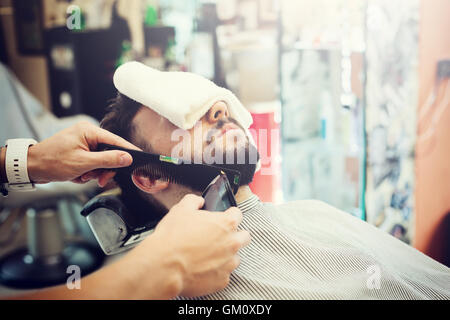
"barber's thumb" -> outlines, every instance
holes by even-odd
[[[192,194],[186,194],[179,203],[179,204],[184,206],[184,208],[193,210],[197,210],[201,208],[204,204],[204,198],[201,198],[203,197]]]
[[[95,152],[91,152],[94,156],[94,161],[93,165],[96,167],[92,169],[98,169],[103,168],[101,169],[115,168],[126,167],[131,165],[133,160],[131,155],[126,152],[115,150],[109,150],[111,151]]]

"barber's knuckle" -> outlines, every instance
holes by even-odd
[[[237,207],[229,207],[231,208],[227,209],[227,213],[229,214],[238,215],[242,215],[242,214],[241,210]]]
[[[234,237],[230,240],[229,246],[230,250],[234,253],[238,252],[242,245],[241,241],[238,238]]]
[[[240,263],[240,259],[238,255],[236,253],[229,261],[226,265],[226,271],[230,273],[231,273],[238,267]]]
[[[241,230],[243,231],[239,231],[243,234],[243,237],[242,235],[243,243],[245,246],[249,244],[251,241],[251,236],[250,232],[249,232],[246,230]]]
[[[238,224],[238,223],[237,219],[233,216],[229,215],[231,216],[227,216],[226,221],[226,225],[227,225],[229,229],[233,230],[237,228]]]
[[[233,208],[230,208],[227,215],[231,217],[237,222],[241,220],[243,216],[241,210],[236,207],[231,207]]]
[[[231,279],[230,278],[230,273],[226,273],[222,278],[221,282],[220,283],[220,289],[222,289],[226,288],[229,284]]]
[[[236,254],[233,258],[231,266],[233,271],[234,270],[240,265],[240,257],[237,255]]]

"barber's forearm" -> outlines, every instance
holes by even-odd
[[[88,276],[84,277],[80,280],[81,288],[77,289],[69,289],[65,284],[40,290],[30,294],[14,297],[11,299],[30,300],[73,300],[77,299],[82,300],[107,299],[129,299],[133,298],[132,286],[123,280],[121,274],[126,270],[117,270],[108,266]]]
[[[176,265],[172,263],[171,255],[162,248],[161,244],[151,236],[146,241],[150,240],[154,243],[150,247],[146,246],[145,251],[151,248],[151,253],[146,252],[146,254],[139,249],[139,246],[132,250],[125,256],[119,260],[81,279],[81,289],[67,289],[66,284],[38,291],[31,294],[15,297],[12,299],[59,299],[63,300],[74,299],[111,299],[115,300],[130,299],[171,299],[180,294],[182,284],[181,275]]]
[[[77,299],[82,300],[105,299],[123,299],[130,298],[132,295],[131,286],[123,281],[114,269],[115,268],[106,267],[86,277],[81,278],[80,282],[81,286],[79,289],[69,289],[65,284],[40,290],[32,293],[13,297],[10,299],[29,300],[73,300]]]
[[[29,179],[33,182],[38,183],[43,180],[47,180],[46,177],[50,175],[49,173],[51,169],[49,166],[53,164],[51,157],[43,150],[39,150],[41,149],[39,144],[31,146],[28,150],[27,166]]]
[[[139,245],[132,250],[122,259],[111,265],[108,273],[112,276],[109,278],[107,274],[102,274],[106,277],[96,280],[105,282],[109,279],[114,279],[119,278],[126,284],[126,288],[119,299],[173,299],[181,293],[183,281],[182,276],[182,269],[172,252],[169,252],[163,241],[152,234]]]

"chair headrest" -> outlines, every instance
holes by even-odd
[[[139,213],[133,212],[127,209],[121,198],[121,194],[120,189],[115,189],[99,195],[88,201],[80,213],[86,218],[91,229],[99,244],[103,250],[107,255],[118,253],[133,247],[148,235],[153,232],[156,222],[152,222],[144,217],[139,216]]]
[[[119,188],[109,191],[105,192],[96,196],[86,203],[81,211],[81,215],[86,217],[95,210],[99,208],[106,208],[118,213],[121,215],[125,213],[127,210],[124,204],[120,198],[121,192]]]

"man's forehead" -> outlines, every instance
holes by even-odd
[[[139,127],[141,128],[145,128],[152,129],[152,127],[156,126],[160,127],[161,126],[174,126],[167,119],[160,115],[156,112],[148,107],[144,106],[142,106],[138,112],[136,114],[133,120],[134,124]]]
[[[134,130],[134,138],[135,142],[141,147],[151,149],[149,151],[154,149],[154,147],[161,144],[161,140],[167,138],[165,137],[170,137],[170,131],[176,128],[172,123],[151,109],[147,107],[143,106],[136,114],[132,121],[133,126]]]

